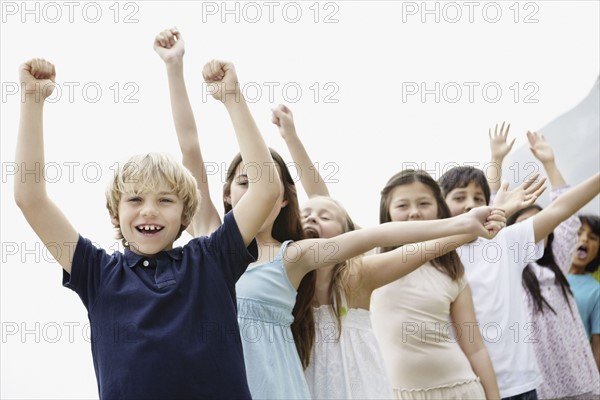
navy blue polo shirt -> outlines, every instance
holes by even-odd
[[[250,398],[237,319],[235,284],[246,268],[257,256],[256,241],[246,248],[232,213],[225,216],[223,225],[208,237],[195,238],[183,247],[161,252],[150,258],[138,255],[128,250],[110,255],[81,236],[75,249],[71,274],[63,273],[63,285],[73,290],[79,295],[87,309],[91,328],[91,346],[100,397],[104,399],[149,399]]]

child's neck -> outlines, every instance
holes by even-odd
[[[583,275],[586,273],[585,268],[585,266],[578,266],[574,264],[572,264],[568,272],[569,274],[576,275]]]
[[[279,252],[281,245],[281,243],[272,237],[271,232],[271,226],[269,229],[257,233],[256,238],[257,243],[259,248],[259,258],[255,263],[259,264],[272,261],[276,257]]]

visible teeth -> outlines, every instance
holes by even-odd
[[[161,228],[157,226],[152,225],[149,225],[145,226],[140,226],[139,228],[142,230],[147,231],[151,231],[160,230]]]

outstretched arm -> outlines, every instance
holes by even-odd
[[[233,212],[245,244],[249,246],[275,205],[281,191],[279,174],[268,149],[258,129],[240,89],[237,75],[233,64],[225,61],[213,60],[205,65],[203,69],[204,80],[209,84],[213,97],[222,102],[225,106],[230,116],[236,135],[242,158],[245,165],[252,165],[258,167],[258,174],[249,178],[249,187],[246,193],[234,207]]]
[[[493,170],[496,176],[486,176],[492,193],[496,193],[500,189],[502,173],[502,167],[503,161],[506,156],[511,150],[515,142],[515,138],[509,143],[507,142],[507,138],[510,127],[510,124],[507,125],[505,130],[505,122],[503,122],[498,132],[498,124],[496,124],[493,135],[490,127],[488,135],[490,142],[492,172]],[[488,168],[488,175],[490,172],[490,168]]]
[[[452,218],[427,221],[390,222],[373,227],[348,232],[341,235],[326,239],[307,239],[296,242],[286,248],[285,266],[292,283],[297,285],[308,271],[333,265],[364,253],[372,248],[397,246],[409,243],[421,242],[438,238],[462,234],[467,234],[488,237],[495,235],[494,221],[487,221],[494,209],[490,207],[478,207],[466,213]]]
[[[190,225],[187,229],[192,236],[204,236],[209,234],[221,225],[220,217],[210,197],[206,170],[201,152],[196,124],[186,88],[183,72],[184,41],[180,33],[175,27],[164,31],[157,35],[154,42],[154,49],[165,63],[168,79],[172,114],[179,144],[182,154],[183,165],[190,170],[196,180],[201,197],[200,208],[194,216]]]
[[[477,235],[472,233],[441,238],[419,243],[408,244],[391,251],[384,253],[365,256],[362,263],[363,267],[362,282],[365,288],[372,291],[390,283],[408,274],[425,263],[454,250],[467,243],[476,239]],[[490,233],[489,239],[496,235],[506,224],[506,219],[502,210],[493,210],[487,220],[487,226]]]
[[[43,108],[45,100],[53,91],[55,78],[55,69],[53,64],[42,59],[33,59],[21,65],[20,70],[21,87],[24,93],[24,97],[21,105],[20,120],[15,161],[22,171],[38,171],[34,174],[22,174],[15,179],[14,192],[15,200],[30,225],[52,255],[66,271],[70,274],[73,255],[78,238],[78,233],[54,202],[48,196],[43,173],[45,164],[43,133]]]
[[[312,162],[302,142],[297,134],[291,110],[287,107],[283,105],[279,105],[272,110],[272,122],[278,126],[280,133],[286,144],[294,162],[301,172],[301,182],[303,187],[309,198],[320,195],[329,197],[329,191],[318,170]]]
[[[536,243],[544,238],[548,235],[564,220],[576,212],[595,197],[600,191],[600,172],[596,174],[577,185],[573,187],[551,203],[544,209],[532,217],[534,222],[533,223]]]
[[[468,359],[472,369],[479,378],[485,391],[486,399],[500,399],[500,396],[494,369],[477,324],[471,292],[469,285],[467,285],[451,305],[450,313],[452,321],[460,330],[461,334],[457,334],[457,340],[462,350]]]

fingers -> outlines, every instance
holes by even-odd
[[[513,138],[513,139],[508,146],[508,149],[509,151],[513,149],[512,148],[516,140],[516,138]]]
[[[536,182],[540,175],[539,173],[536,173],[522,183],[521,186],[523,190],[527,190],[532,184]]]
[[[22,67],[23,70],[27,70],[34,78],[39,79],[48,79],[55,82],[55,77],[56,75],[55,70],[55,66],[51,63],[45,60],[46,59],[37,58],[27,61]]]
[[[157,44],[164,48],[170,49],[174,46],[177,41],[181,39],[181,35],[177,28],[173,26],[173,28],[165,30],[158,34],[155,39],[155,45]]]
[[[508,192],[509,182],[505,180],[503,180],[500,187],[499,192]]]
[[[202,73],[203,77],[206,82],[217,82],[222,80],[225,75],[225,71],[224,68],[227,63],[223,61],[215,60],[211,60],[210,62],[206,63],[203,69]]]

